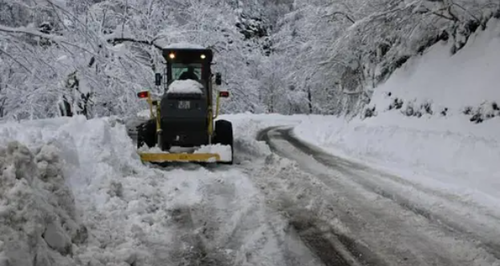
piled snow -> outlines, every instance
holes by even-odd
[[[75,250],[76,246],[85,242],[87,237],[87,231],[77,220],[74,200],[71,192],[66,185],[58,150],[54,145],[44,145],[32,152],[25,146],[15,141],[0,145],[0,205],[0,265],[55,265],[73,265],[74,261],[68,256]]]
[[[151,111],[150,109],[146,109],[144,110],[143,110],[137,113],[137,117],[145,119],[150,119],[151,117]]]
[[[220,160],[226,162],[228,162],[232,160],[232,153],[231,146],[227,145],[217,144],[213,144],[211,145],[203,145],[198,149],[194,152],[195,154],[204,153],[210,153],[217,154],[220,156]]]
[[[175,80],[175,81],[171,83],[168,87],[167,93],[184,94],[203,94],[203,85],[200,83],[194,80]]]
[[[278,216],[268,212],[264,197],[244,172],[237,168],[213,171],[194,165],[161,169],[141,163],[135,146],[127,134],[126,127],[113,118],[87,120],[80,117],[41,120],[18,123],[10,121],[0,125],[0,146],[7,146],[10,141],[19,141],[35,152],[30,158],[29,151],[14,143],[5,151],[0,152],[2,175],[0,181],[1,192],[0,201],[0,261],[6,265],[32,265],[33,258],[48,261],[36,265],[80,265],[93,266],[116,265],[203,265],[211,261],[218,265],[285,265],[288,257],[287,245],[283,242],[288,224]],[[237,128],[251,128],[242,122]],[[74,196],[74,206],[70,196],[71,192]],[[6,262],[8,258],[18,258],[12,261]]]
[[[18,141],[26,145],[32,150],[37,150],[49,143],[58,148],[61,160],[61,171],[67,179],[66,182],[74,196],[76,208],[84,216],[78,217],[87,228],[88,236],[84,246],[73,246],[71,252],[72,263],[55,261],[46,265],[106,265],[123,263],[137,255],[137,260],[143,258],[136,254],[148,256],[147,252],[141,253],[146,249],[134,245],[133,237],[124,230],[130,229],[124,216],[133,216],[134,212],[124,212],[120,215],[115,216],[114,212],[125,209],[129,203],[117,199],[125,193],[121,182],[128,174],[147,175],[142,169],[142,165],[132,143],[128,140],[125,128],[113,119],[105,119],[87,120],[82,116],[71,118],[50,119],[18,123],[6,123],[0,126],[0,142]],[[68,240],[60,240],[56,238],[55,242],[64,244]],[[54,234],[61,239],[69,239],[59,234]],[[55,209],[65,206],[61,204]],[[55,231],[61,232],[56,226]],[[54,193],[55,189],[49,190]],[[21,238],[20,241],[27,241]]]
[[[472,36],[466,46],[453,56],[449,55],[449,45],[437,44],[421,57],[412,60],[393,74],[387,82],[376,89],[371,104],[375,109],[374,116],[363,119],[357,118],[350,121],[335,117],[311,116],[294,130],[298,136],[335,154],[368,163],[381,168],[388,169],[411,181],[452,191],[479,203],[492,207],[500,205],[500,111],[493,108],[486,109],[493,102],[500,103],[500,89],[497,82],[500,64],[500,22],[492,21],[485,32],[480,32]],[[463,110],[469,105],[484,113],[492,112],[479,120],[474,120],[474,114],[466,115]],[[417,107],[428,102],[428,107]]]
[[[142,145],[138,150],[138,152],[145,153],[169,153],[168,151],[164,151],[160,149],[160,148],[156,146],[152,147],[148,147],[147,145]]]

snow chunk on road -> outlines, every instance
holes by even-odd
[[[62,172],[62,165],[59,159],[59,152],[55,146],[45,145],[33,152],[17,141],[11,141],[4,147],[0,146],[0,208],[0,265],[75,265],[74,261],[67,255],[71,253],[74,245],[81,245],[87,238],[87,229],[77,222],[75,206],[73,195],[65,183],[65,178]]]
[[[169,153],[168,151],[164,151],[160,149],[160,148],[156,146],[152,147],[149,147],[145,144],[139,148],[138,151],[138,152],[145,153],[164,153],[168,154]]]
[[[221,161],[228,162],[232,160],[232,151],[231,146],[227,145],[217,144],[213,144],[211,145],[204,145],[202,146],[194,152],[195,154],[202,153],[218,154],[220,157]]]
[[[194,80],[176,80],[169,85],[167,92],[167,94],[173,93],[182,94],[203,94],[203,85],[200,83]]]

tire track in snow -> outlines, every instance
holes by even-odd
[[[164,255],[160,249],[154,254],[158,259],[162,257],[174,262],[169,264],[174,266],[201,265],[213,266],[246,265],[308,266],[323,265],[314,259],[303,244],[286,234],[283,230],[286,224],[282,217],[273,212],[268,212],[258,190],[253,187],[245,174],[238,169],[224,165],[220,167],[215,166],[208,168],[190,164],[185,164],[181,169],[191,172],[201,171],[202,177],[196,181],[190,182],[185,188],[191,191],[196,191],[200,198],[193,203],[185,204],[181,201],[170,206],[168,210],[167,227],[171,233],[172,240],[168,246],[163,249]],[[165,168],[165,173],[178,170],[172,167]],[[147,243],[149,247],[154,247],[155,243]],[[162,172],[159,166],[153,167]],[[179,191],[180,195],[185,192]]]
[[[317,255],[326,266],[351,265],[384,265],[383,261],[366,247],[348,236],[342,233],[334,227],[330,226],[314,213],[304,208],[293,206],[295,207],[277,210],[281,212],[285,212],[289,218],[289,225],[311,251]],[[271,142],[267,132],[281,128],[278,126],[266,129],[260,132],[257,137],[258,140],[262,140],[269,144]]]
[[[286,232],[282,229],[287,224],[279,214],[269,213],[263,209],[259,199],[253,203],[244,202],[244,197],[240,198],[241,189],[236,189],[230,180],[219,177],[240,168],[233,166],[210,164],[170,163],[165,165],[157,164],[146,164],[151,168],[167,173],[179,169],[190,171],[206,171],[217,176],[214,181],[212,176],[203,179],[200,192],[203,200],[195,205],[178,206],[169,210],[170,222],[173,226],[175,245],[163,249],[163,255],[161,249],[156,253],[170,260],[176,261],[175,265],[222,265],[258,265],[309,266],[322,265],[320,261],[311,254],[297,236],[290,232]],[[136,135],[134,130],[130,129],[127,134],[135,143]],[[248,178],[240,172],[236,180]],[[238,163],[245,158],[237,157],[234,164]],[[259,215],[269,216],[263,221]],[[216,202],[226,202],[221,205],[216,205]],[[251,205],[246,211],[246,203]],[[232,206],[235,202],[237,206]]]
[[[442,242],[446,240],[444,239],[449,239],[446,241],[458,241],[457,243],[465,243],[461,248],[467,249],[466,247],[471,245],[476,246],[469,241],[468,240],[467,236],[462,236],[461,240],[453,240],[457,235],[458,229],[453,227],[450,225],[444,225],[437,221],[431,219],[434,217],[433,214],[425,209],[420,208],[416,211],[414,206],[409,202],[397,201],[391,194],[376,187],[370,187],[362,186],[367,190],[377,194],[395,203],[399,204],[402,208],[410,211],[426,219],[431,222],[436,226],[441,228],[441,231],[445,230],[447,236],[440,236]],[[290,143],[295,149],[309,155],[310,157],[293,154],[301,158],[305,158],[306,162],[312,159],[312,157],[316,160],[315,152],[317,151],[304,150],[305,148],[301,146],[291,142],[295,141],[290,139],[289,129],[280,129],[278,126],[273,128],[269,128],[259,133],[258,139],[266,141],[270,146],[274,150],[280,154],[284,152],[277,146],[282,146],[286,144],[286,143]],[[421,252],[425,252],[430,253],[423,256],[432,256],[427,259],[431,259],[434,261],[442,261],[437,264],[442,265],[457,265],[456,263],[459,261],[467,260],[471,259],[470,256],[474,256],[474,252],[470,250],[466,250],[464,253],[470,252],[472,255],[465,254],[462,259],[457,259],[453,258],[448,259],[445,254],[436,253],[436,250],[433,251],[433,247],[436,244],[431,244],[433,240],[427,239],[423,236],[418,236],[412,244],[416,249],[421,249]],[[339,183],[339,179],[335,177],[330,176],[323,174],[324,171],[316,169],[312,171],[315,172],[321,180],[325,181],[327,186],[329,186],[334,191],[340,191],[347,188],[342,185],[347,183]],[[486,245],[481,246],[491,254],[495,255],[495,246],[490,246]],[[320,162],[328,167],[337,168],[341,168],[341,166],[336,165],[331,165],[330,163]],[[354,174],[347,171],[338,171],[342,174],[347,177],[349,177]],[[350,225],[360,224],[360,221],[352,221],[351,219]],[[345,168],[348,168],[351,163],[346,161],[345,165],[341,165]],[[420,265],[417,261],[419,261],[417,253],[417,257],[413,258],[416,261],[413,263]],[[395,222],[399,219],[395,215],[393,219],[389,219]],[[354,197],[349,202],[358,201],[360,200]],[[400,225],[394,224],[394,230],[397,230]],[[349,222],[349,217],[345,216],[344,215],[343,219]],[[410,258],[406,258],[408,264],[412,260],[410,255]],[[436,248],[442,245],[447,242],[443,242],[435,247]],[[453,252],[449,249],[450,255],[447,256],[452,256]],[[476,250],[476,252],[479,252],[477,256],[480,256],[481,251]],[[275,142],[283,142],[283,144],[278,144]],[[275,136],[270,137],[269,134],[273,134]],[[401,240],[404,241],[405,237],[404,235]],[[402,238],[398,235],[395,235],[395,237]],[[430,227],[429,226],[429,230],[435,230]],[[288,157],[289,154],[282,154]],[[346,197],[351,197],[348,193]],[[399,215],[407,216],[402,213]],[[485,262],[489,259],[484,258]],[[339,208],[345,208],[343,205]],[[430,243],[426,245],[426,241]],[[288,151],[293,153],[293,150]],[[492,263],[491,265],[498,265]],[[335,173],[331,172],[330,175]],[[308,168],[307,164],[305,168]],[[489,261],[492,261],[491,257]],[[498,261],[494,262],[498,264]],[[378,225],[383,227],[383,225]],[[442,233],[437,233],[438,235]],[[482,256],[487,256],[483,254]],[[427,235],[430,233],[426,233]]]
[[[177,265],[202,266],[220,266],[231,265],[229,258],[217,251],[207,246],[203,240],[201,235],[195,228],[192,212],[196,209],[188,206],[184,206],[171,210],[171,216],[177,228],[176,232],[179,242],[175,243],[177,248],[171,257],[176,261],[178,261]]]
[[[327,266],[370,265],[383,265],[382,261],[378,258],[365,247],[358,244],[354,240],[339,232],[334,228],[327,225],[308,211],[304,209],[298,209],[286,212],[290,217],[289,224],[308,248],[312,250],[321,260]]]
[[[314,157],[314,159],[323,164],[330,167],[335,167],[335,169],[348,176],[356,178],[357,183],[361,185],[368,190],[374,192],[383,197],[395,202],[404,208],[424,217],[430,221],[439,225],[445,230],[452,234],[460,234],[466,239],[477,239],[479,247],[483,248],[500,260],[500,242],[495,242],[491,236],[492,230],[484,231],[483,225],[469,225],[469,229],[465,228],[445,215],[430,211],[417,205],[395,191],[387,191],[366,179],[364,179],[354,171],[360,170],[368,174],[377,174],[377,177],[383,177],[384,174],[377,171],[356,163],[350,162],[344,159],[333,156],[314,149],[309,145],[292,136],[292,129],[279,130],[283,138],[298,149]],[[431,195],[436,196],[448,201],[449,198],[443,195],[434,193],[427,189],[418,187],[417,189]],[[497,224],[499,221],[492,216],[486,215],[490,219],[495,219]],[[409,182],[400,181],[405,185],[410,186]],[[392,179],[399,178],[391,176]],[[460,217],[453,217],[456,219],[460,219]],[[473,234],[479,232],[479,235]],[[384,175],[390,176],[388,173]]]
[[[204,200],[193,213],[198,225],[202,225],[204,242],[216,243],[219,247],[239,254],[233,265],[269,265],[300,266],[304,265],[313,266],[321,264],[294,235],[284,230],[288,223],[284,220],[282,216],[274,212],[270,212],[263,200],[259,190],[253,188],[253,184],[239,169],[235,170],[233,166],[220,165],[222,166],[211,165],[208,170],[213,173],[232,176],[219,182],[208,182],[203,185]],[[230,172],[245,176],[243,180],[238,181],[239,178],[230,174]],[[208,221],[205,217],[212,217]],[[230,179],[235,180],[235,182],[228,181]]]

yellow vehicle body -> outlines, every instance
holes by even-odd
[[[175,105],[162,105],[170,100],[167,94],[158,99],[152,99],[150,91],[142,91],[138,93],[138,97],[146,100],[149,106],[150,118],[144,125],[148,125],[148,129],[140,128],[137,141],[138,153],[142,162],[160,163],[169,162],[188,162],[233,163],[233,132],[232,125],[229,121],[222,119],[215,121],[218,116],[220,99],[229,97],[229,91],[219,91],[214,95],[214,89],[213,85],[218,86],[222,85],[221,73],[212,74],[211,69],[213,54],[210,49],[172,48],[164,48],[162,54],[167,63],[164,73],[155,73],[155,86],[162,88],[167,92],[167,84],[183,79],[195,80],[204,86],[206,102],[193,109],[201,111],[195,115],[208,123],[203,127],[196,127],[196,133],[203,133],[203,139],[206,135],[208,141],[200,140],[184,143],[179,138],[173,142],[172,132],[178,132],[184,126],[170,127],[166,121],[169,115],[182,113],[186,114],[186,121],[192,114],[190,107],[171,107]],[[210,149],[213,144],[231,147],[231,159],[226,158],[227,153],[219,149]],[[185,73],[178,76],[174,66],[181,66],[186,67]],[[183,75],[190,71],[194,71],[193,65],[199,66],[199,76],[193,72],[184,78]],[[180,152],[172,150],[173,146],[188,149],[188,153],[184,150]],[[178,115],[175,119],[182,119],[183,115]],[[145,144],[148,149],[143,149]],[[216,94],[216,100],[212,100]],[[197,147],[203,147],[197,151]],[[166,113],[162,115],[161,110]],[[166,82],[161,81],[165,78]]]
[[[155,152],[145,152],[139,151],[138,153],[142,162],[158,163],[175,162],[196,162],[211,163],[224,162],[219,154],[215,153],[177,153]],[[138,94],[140,98],[146,98],[149,105],[150,112],[150,116],[156,120],[157,128],[157,133],[161,132],[160,113],[160,109],[158,106],[157,101],[153,100],[149,91],[143,91]],[[219,105],[221,97],[219,93],[216,98],[216,111],[214,116],[210,113],[211,118],[208,130],[211,134],[212,126],[212,120],[218,116],[219,110]]]

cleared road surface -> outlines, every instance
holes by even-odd
[[[403,179],[326,153],[317,148],[307,144],[293,136],[291,128],[275,127],[261,131],[257,139],[265,141],[278,156],[269,156],[266,160],[267,167],[252,175],[272,200],[270,204],[290,219],[290,227],[296,231],[307,246],[327,265],[441,265],[446,266],[471,265],[500,265],[500,219],[478,208],[453,196],[411,183]],[[288,163],[281,162],[283,157],[293,161]]]
[[[325,265],[385,265],[500,266],[500,218],[459,197],[406,181],[402,178],[344,159],[329,154],[296,138],[291,127],[272,127],[261,131],[257,138],[267,144],[257,145],[252,139],[235,139],[235,166],[206,166],[206,170],[220,176],[220,180],[229,179],[223,182],[209,182],[208,178],[201,179],[204,205],[175,210],[179,222],[178,235],[195,250],[179,252],[180,259],[187,261],[186,265],[302,265],[308,266]],[[245,190],[237,192],[236,184],[242,185],[246,180],[261,191],[262,195],[245,194]],[[206,242],[204,235],[228,234],[228,241]],[[244,235],[251,235],[255,227],[262,231],[262,239],[255,241]],[[247,250],[244,257],[216,250]],[[235,223],[233,214],[240,212],[243,206],[252,205]],[[130,137],[135,140],[134,125],[128,125]],[[244,202],[246,198],[258,198],[257,203]],[[222,214],[216,214],[213,210],[220,210]],[[222,228],[232,228],[228,233]],[[191,232],[203,232],[200,236]]]

